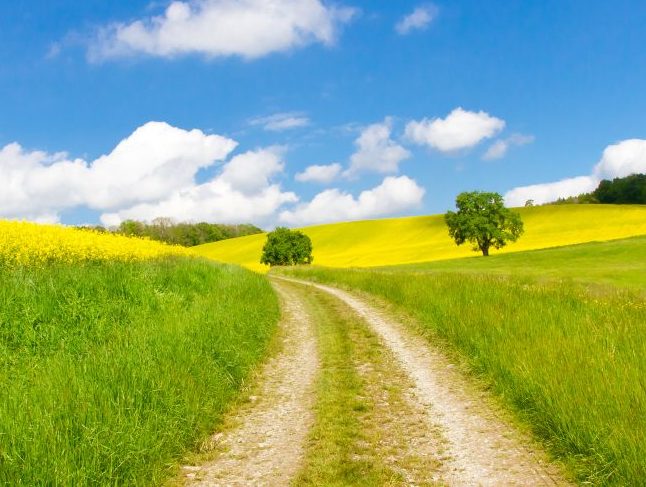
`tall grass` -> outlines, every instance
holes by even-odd
[[[125,485],[158,484],[185,450],[191,448],[214,428],[223,411],[263,353],[279,316],[277,302],[266,279],[242,269],[183,258],[164,260],[57,265],[36,269],[0,269],[0,485]]]
[[[382,272],[365,270],[305,269],[283,270],[290,275],[361,290],[387,300],[417,319],[423,333],[430,340],[443,343],[463,356],[474,372],[489,382],[494,391],[503,398],[548,446],[551,451],[564,460],[581,480],[610,485],[642,485],[646,475],[646,321],[646,304],[642,294],[620,289],[592,290],[573,283],[540,281],[530,278],[451,273]]]

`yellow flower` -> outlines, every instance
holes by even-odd
[[[120,261],[134,261],[169,256],[181,256],[194,255],[192,251],[183,247],[169,245],[145,239],[73,228],[60,225],[44,225],[26,222],[0,220],[0,263],[8,267],[27,266],[41,266],[50,263],[72,263],[115,260]]]

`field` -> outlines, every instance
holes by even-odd
[[[646,283],[646,235],[632,238],[602,242],[593,242],[567,246],[491,256],[485,259],[474,257],[379,268],[386,272],[412,272],[435,273],[449,272],[456,273],[501,275],[520,274],[546,280],[565,280],[599,286],[624,286],[643,291]]]
[[[3,388],[0,404],[0,485],[123,485],[160,484],[187,450],[192,450],[211,432],[240,387],[264,355],[278,318],[278,303],[267,281],[258,275],[233,266],[223,266],[183,255],[184,251],[152,242],[106,236],[56,227],[1,222],[5,246],[0,251],[0,378]],[[6,243],[15,242],[13,251]],[[23,260],[14,256],[31,256]]]
[[[633,206],[573,205],[521,209],[528,233],[509,249],[487,258],[475,257],[468,247],[458,248],[448,239],[442,216],[405,218],[326,225],[304,229],[314,239],[315,265],[276,269],[268,276],[233,265],[213,263],[202,256],[239,262],[259,271],[267,270],[256,263],[265,235],[245,237],[202,246],[196,252],[151,241],[52,226],[0,221],[0,378],[4,387],[0,408],[0,485],[158,485],[177,475],[178,465],[196,453],[207,438],[223,424],[234,430],[225,415],[231,406],[268,411],[265,424],[249,421],[257,431],[282,431],[297,421],[308,434],[299,454],[301,469],[290,477],[296,485],[404,485],[412,479],[421,485],[470,444],[446,443],[448,458],[428,450],[429,444],[446,441],[445,430],[424,418],[435,411],[410,391],[419,385],[374,325],[379,323],[330,293],[275,278],[284,275],[346,288],[402,324],[404,349],[416,339],[424,350],[438,350],[462,378],[475,376],[481,395],[491,392],[522,428],[530,431],[577,481],[598,485],[638,485],[646,475],[646,281],[646,208]],[[284,324],[289,317],[316,335],[319,359],[312,377],[311,425],[304,414],[286,415],[283,400],[299,370],[282,369],[283,379],[272,377],[271,366],[263,374],[275,387],[269,397],[245,401],[246,385],[266,359],[271,340],[281,341],[299,329]],[[478,473],[481,458],[495,458],[494,478],[504,479],[509,452],[496,446],[464,456]],[[458,393],[453,404],[468,415],[488,414],[488,405],[463,402]],[[245,450],[251,466],[258,447],[272,442],[255,432]],[[285,364],[297,364],[293,354],[306,349],[297,345],[274,351]],[[497,445],[484,427],[472,433],[478,445]],[[267,456],[279,462],[284,448],[274,434],[275,450]],[[291,301],[280,300],[271,287],[291,291]],[[255,478],[244,461],[237,480]],[[461,387],[448,380],[442,384],[450,390]],[[510,452],[533,447],[522,442]],[[279,330],[280,301],[284,311]]]
[[[646,236],[614,242],[596,243],[475,259],[463,259],[425,264],[374,269],[285,268],[278,273],[335,285],[364,292],[394,306],[396,311],[414,318],[414,327],[431,342],[464,361],[471,372],[481,378],[581,481],[607,485],[638,485],[646,476],[646,389],[642,378],[646,376],[646,275],[644,268]]]
[[[401,218],[341,223],[309,227],[302,229],[312,239],[314,250],[314,264],[332,267],[370,267],[414,263],[475,256],[468,245],[457,247],[448,235],[442,215],[430,216]],[[524,221],[526,232],[517,243],[512,244],[500,251],[492,250],[492,254],[514,252],[575,244],[593,241],[611,240],[646,234],[646,207],[626,205],[563,205],[523,208],[518,209]],[[203,256],[219,261],[239,264],[254,270],[263,272],[269,269],[259,263],[262,247],[266,239],[265,234],[261,234],[198,246],[194,250]]]
[[[33,223],[0,220],[0,264],[4,269],[26,267],[41,267],[53,263],[74,265],[87,262],[139,261],[166,256],[185,256],[192,255],[189,251],[181,247],[164,245],[150,240],[126,237],[119,235],[99,233],[94,231],[77,229],[54,225],[41,225]]]

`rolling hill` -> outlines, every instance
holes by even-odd
[[[314,250],[314,264],[335,267],[371,267],[426,262],[472,256],[476,255],[468,245],[457,247],[448,235],[443,215],[433,215],[339,223],[307,227],[302,229],[312,239]],[[605,241],[646,234],[646,206],[632,205],[554,205],[518,209],[525,223],[525,233],[520,240],[499,251],[493,250],[492,254],[514,252],[576,244],[594,241]],[[219,261],[239,264],[256,271],[265,272],[269,268],[259,263],[262,247],[266,238],[264,233],[202,245],[194,248],[200,255]]]

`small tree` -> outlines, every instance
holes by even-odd
[[[281,266],[288,265],[309,264],[313,261],[312,252],[312,244],[310,238],[300,231],[293,230],[283,227],[279,227],[267,234],[267,240],[262,250],[261,263],[273,266],[279,265]]]
[[[490,247],[501,248],[508,242],[516,241],[524,231],[522,221],[519,214],[505,207],[502,196],[498,193],[482,192],[463,192],[457,196],[456,201],[457,212],[449,211],[444,215],[449,231],[449,235],[455,240],[456,244],[460,245],[467,241],[473,244],[473,251],[482,251],[483,256],[488,256]]]

